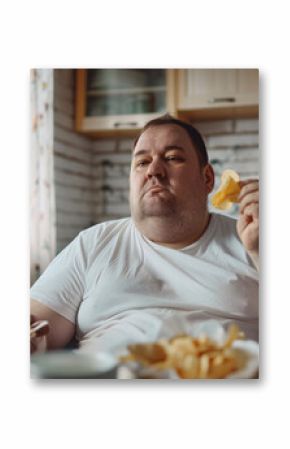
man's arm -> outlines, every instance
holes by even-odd
[[[70,321],[43,304],[38,301],[31,299],[31,305],[30,307],[31,315],[33,315],[34,320],[47,320],[49,323],[49,331],[46,337],[47,343],[47,349],[58,349],[62,348],[71,341],[75,333],[75,325]],[[38,337],[35,337],[35,346],[37,346],[36,342]]]
[[[237,232],[244,246],[257,269],[259,269],[259,184],[258,180],[249,180],[240,182],[241,189],[239,198],[240,206],[240,215],[237,224]]]

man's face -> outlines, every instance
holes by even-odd
[[[213,175],[209,166],[201,168],[197,154],[192,142],[186,131],[177,125],[159,125],[147,129],[139,138],[133,153],[130,176],[130,201],[132,217],[137,221],[150,217],[176,217],[176,219],[183,217],[194,218],[195,214],[204,213],[207,208],[207,195],[211,191],[213,183]]]

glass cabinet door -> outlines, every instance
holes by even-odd
[[[86,117],[122,116],[127,115],[158,113],[162,113],[166,112],[166,69],[87,69],[86,97],[86,109],[85,113]]]

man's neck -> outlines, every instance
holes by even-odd
[[[210,220],[210,214],[207,212],[203,219],[198,224],[194,219],[194,226],[190,223],[185,224],[182,222],[177,223],[176,219],[170,220],[159,217],[149,217],[141,223],[135,222],[136,227],[143,235],[154,243],[174,249],[181,249],[194,243],[200,239],[208,227]]]

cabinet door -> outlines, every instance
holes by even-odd
[[[237,69],[236,72],[236,100],[237,104],[244,105],[253,105],[251,104],[258,105],[259,103],[259,69]]]
[[[164,69],[90,69],[86,70],[77,70],[77,105],[77,130],[85,132],[123,130],[131,130],[142,128],[146,122],[163,114],[172,108],[169,92],[172,88],[173,84],[171,71]]]
[[[189,110],[211,108],[218,108],[222,107],[247,105],[254,104],[258,104],[258,70],[254,69],[190,69],[186,70],[180,70],[178,74],[178,110]]]

